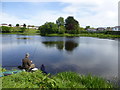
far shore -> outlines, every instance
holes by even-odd
[[[88,33],[74,34],[67,34],[69,33],[61,34],[55,34],[57,33],[53,34],[50,34],[42,35],[39,33],[0,33],[1,34],[12,34],[25,35],[36,35],[47,36],[52,37],[56,36],[61,37],[92,37],[105,38],[120,38],[120,35],[113,35],[109,34],[95,33]]]

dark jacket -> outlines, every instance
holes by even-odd
[[[30,65],[32,64],[30,60],[28,59],[30,58],[26,58],[22,59],[22,67],[25,69],[29,69]]]

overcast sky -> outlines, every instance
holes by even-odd
[[[46,22],[55,22],[58,17],[64,17],[65,20],[68,16],[74,16],[75,19],[79,21],[80,26],[84,27],[89,25],[92,27],[100,27],[117,26],[118,24],[118,4],[119,0],[2,0],[2,1],[0,4],[2,6],[0,10],[2,14],[1,15],[3,16],[0,16],[0,23],[4,23],[16,25],[16,23],[22,24],[25,23],[28,25],[33,25],[38,26],[42,25]]]

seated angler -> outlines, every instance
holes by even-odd
[[[22,59],[22,68],[26,70],[27,71],[31,70],[31,69],[35,68],[35,64],[32,64],[32,62],[29,58],[30,54],[28,53],[27,52],[24,59]]]

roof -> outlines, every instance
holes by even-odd
[[[2,24],[0,25],[9,25],[4,23]]]
[[[120,28],[120,26],[115,26],[115,28]]]

